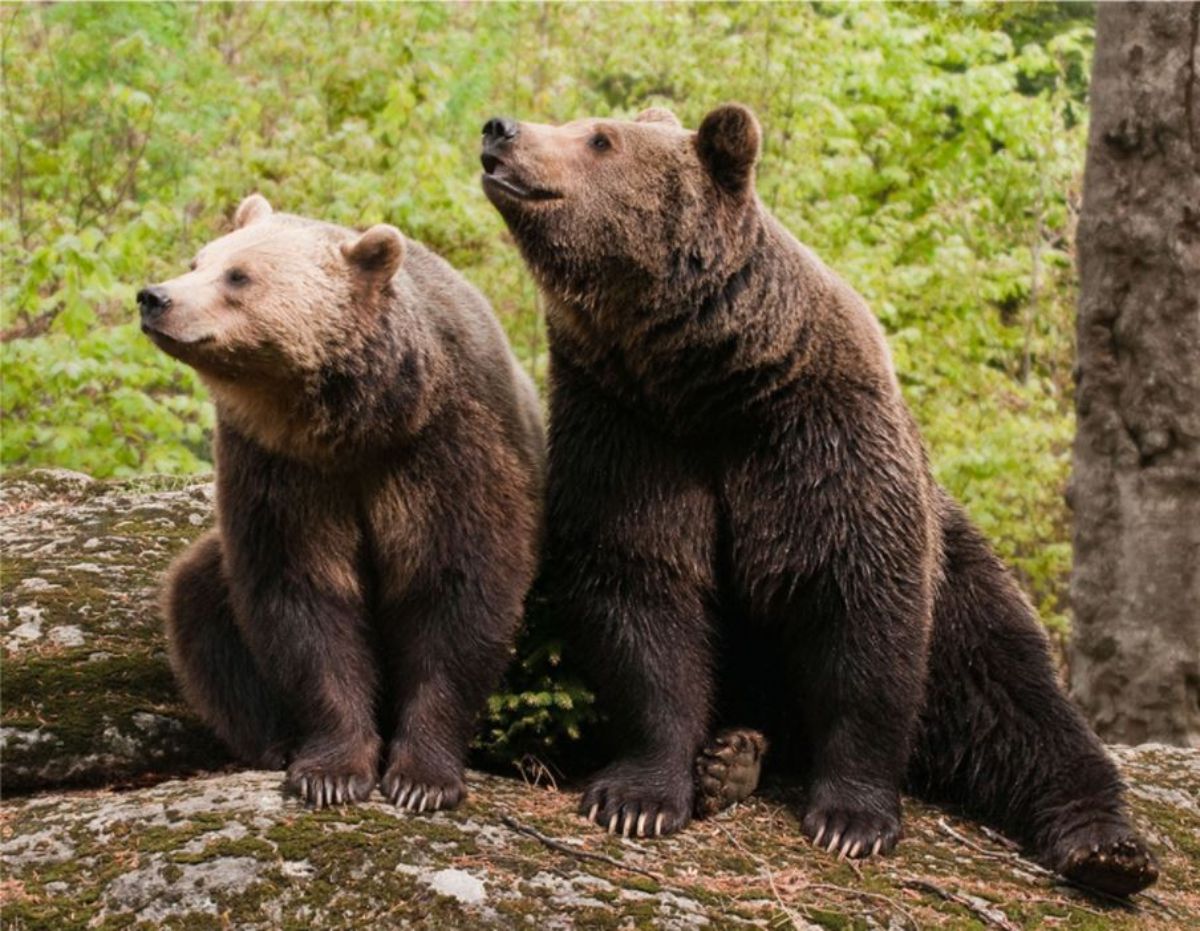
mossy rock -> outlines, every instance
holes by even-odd
[[[230,767],[226,756],[185,708],[171,678],[155,604],[158,579],[171,558],[212,521],[211,485],[177,480],[100,483],[73,473],[43,471],[8,475],[0,485],[0,544],[3,548],[3,781],[10,796],[0,814],[0,853],[6,868],[0,894],[6,928],[359,926],[591,928],[787,926],[836,929],[953,927],[1200,928],[1200,751],[1152,747],[1113,750],[1125,774],[1136,819],[1162,860],[1161,883],[1126,906],[1096,898],[1062,883],[974,824],[912,802],[906,804],[906,837],[895,857],[862,865],[841,863],[800,843],[795,792],[779,789],[664,842],[639,842],[606,837],[579,823],[567,794],[493,776],[470,774],[470,800],[457,812],[410,816],[379,803],[314,814],[283,794],[280,773],[220,773],[162,782],[171,776]],[[135,785],[133,791],[61,791],[62,786]],[[10,791],[56,788],[58,793],[13,800]]]
[[[1200,752],[1151,747],[1116,752],[1132,792],[1135,818],[1161,857],[1162,879],[1152,891],[1122,906],[1065,885],[971,822],[915,803],[906,804],[906,837],[891,858],[859,864],[843,863],[800,842],[794,795],[776,790],[663,841],[622,840],[596,832],[573,815],[573,795],[500,777],[469,773],[469,798],[458,811],[419,816],[396,810],[378,800],[339,810],[311,812],[283,792],[281,774],[253,772],[194,777],[127,792],[93,791],[30,798],[7,804],[0,815],[0,853],[7,867],[0,891],[7,927],[56,929],[92,927],[243,928],[375,927],[554,928],[798,927],[803,928],[961,928],[1174,929],[1200,926]]]
[[[212,522],[212,487],[208,482],[167,479],[105,484],[63,469],[8,473],[0,485],[0,546],[3,550],[0,637],[3,659],[3,708],[0,717],[1,775],[6,792],[52,786],[138,781],[225,765],[227,756],[182,704],[169,669],[156,601],[158,580],[173,556]]]

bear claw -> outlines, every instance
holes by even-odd
[[[385,778],[382,787],[383,793],[396,808],[416,813],[432,812],[453,807],[458,804],[462,794],[461,786],[448,786],[416,782],[394,776]]]
[[[390,746],[387,766],[379,783],[380,791],[396,808],[419,814],[451,809],[457,806],[466,795],[461,766],[455,765],[445,753],[418,748],[401,740],[394,740]]]
[[[868,858],[891,852],[898,840],[900,832],[898,817],[868,809],[851,809],[847,807],[813,808],[803,819],[802,829],[815,847],[837,856],[839,860]]]
[[[321,809],[365,800],[369,796],[372,779],[365,774],[356,772],[346,773],[337,773],[317,771],[292,772],[287,783],[305,803],[308,808]]]
[[[1158,879],[1158,865],[1153,855],[1131,829],[1126,829],[1110,839],[1093,840],[1081,844],[1061,858],[1057,868],[1062,875],[1075,884],[1118,897],[1127,897],[1153,884]]]
[[[670,780],[655,768],[635,769],[627,765],[613,767],[596,777],[584,793],[578,809],[579,813],[611,834],[627,837],[658,837],[677,831],[687,823],[692,806],[690,779]]]

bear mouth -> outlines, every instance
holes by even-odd
[[[181,339],[170,335],[162,330],[150,325],[143,323],[141,327],[142,332],[147,336],[161,349],[171,354],[184,351],[205,345],[214,341],[215,337],[209,334],[196,338],[188,339]]]
[[[482,182],[486,192],[490,194],[497,193],[519,200],[530,201],[541,201],[557,199],[561,197],[559,193],[548,189],[529,186],[522,182],[508,165],[495,155],[486,152],[480,157],[483,169]]]

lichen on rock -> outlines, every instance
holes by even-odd
[[[601,834],[574,816],[572,795],[492,775],[468,773],[469,798],[460,810],[422,816],[395,809],[378,798],[360,806],[314,812],[285,794],[280,773],[242,772],[175,780],[128,792],[88,791],[27,798],[6,804],[0,822],[6,879],[0,890],[9,927],[31,928],[146,926],[251,928],[353,926],[604,928],[778,927],[867,928],[973,927],[1178,928],[1200,924],[1200,812],[1172,800],[1176,791],[1200,798],[1200,759],[1194,751],[1154,747],[1117,751],[1124,774],[1134,786],[1135,816],[1163,861],[1160,886],[1124,905],[1067,886],[976,825],[919,803],[906,803],[906,836],[894,857],[860,864],[840,861],[801,842],[795,792],[778,788],[664,841],[628,840]]]
[[[182,703],[168,667],[156,602],[158,579],[172,557],[212,521],[212,487],[208,482],[167,479],[105,484],[63,469],[9,473],[0,484],[0,546],[4,551],[3,588],[0,598],[0,640],[4,669],[4,700],[0,723],[0,773],[7,791],[70,784],[102,784],[219,767],[228,757]]]

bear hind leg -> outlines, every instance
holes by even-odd
[[[926,702],[908,781],[914,791],[932,801],[950,802],[1026,844],[1041,861],[1074,882],[1113,895],[1127,896],[1155,882],[1157,863],[1128,819],[1117,769],[1080,714],[1058,686],[1042,628],[1012,578],[956,505],[945,501],[945,581],[937,596]]]
[[[221,563],[221,548],[218,533],[212,530],[181,555],[172,566],[163,589],[163,605],[171,665],[185,697],[191,707],[238,759],[254,767],[280,770],[286,765],[291,736],[284,705],[259,673],[235,623]]]
[[[695,792],[694,813],[697,818],[709,817],[748,798],[757,789],[768,742],[761,732],[747,728],[727,728],[721,730],[702,748],[695,761]]]

